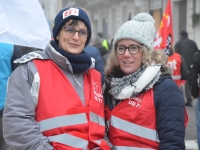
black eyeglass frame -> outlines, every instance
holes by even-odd
[[[135,55],[139,52],[140,48],[144,47],[142,46],[144,45],[140,46],[136,45],[131,45],[127,47],[122,45],[116,45],[115,48],[116,53],[120,55],[123,55],[126,51],[128,48],[129,53],[133,55]],[[136,46],[138,49],[139,50],[135,53],[131,53],[130,48],[131,47],[133,46]],[[119,46],[122,47],[126,48],[125,49],[123,53],[118,53],[117,49]]]
[[[63,30],[64,28],[65,33],[69,35],[74,35],[77,31],[78,33],[78,35],[82,37],[87,37],[89,35],[89,31],[88,31],[84,29],[76,30],[75,27],[71,26],[62,26]],[[74,33],[72,34],[68,33],[66,29],[67,28],[73,28],[74,29]],[[80,31],[86,31],[87,34],[85,36],[80,34]]]

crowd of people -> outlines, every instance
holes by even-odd
[[[53,31],[53,38],[44,50],[33,50],[29,53],[25,53],[21,50],[16,58],[12,58],[13,51],[18,47],[13,45],[0,44],[0,46],[5,54],[5,62],[0,59],[0,64],[3,68],[0,72],[0,82],[3,81],[0,85],[4,92],[0,100],[1,107],[0,122],[0,149],[5,150],[26,150],[30,149],[39,150],[79,150],[77,149],[89,150],[156,149],[167,149],[172,150],[179,149],[185,149],[185,132],[188,122],[187,112],[185,106],[192,106],[192,102],[193,98],[198,98],[196,113],[198,142],[200,147],[200,99],[197,80],[200,73],[200,54],[194,41],[189,40],[186,31],[181,32],[181,40],[177,43],[168,56],[162,51],[153,50],[153,45],[156,32],[154,25],[155,21],[151,15],[147,13],[140,13],[136,15],[130,20],[124,23],[119,27],[110,43],[104,38],[102,33],[98,32],[91,45],[90,41],[92,36],[91,24],[87,12],[81,8],[63,8],[55,17]],[[185,83],[185,87],[187,102],[185,103],[183,92],[180,87]],[[187,44],[194,50],[189,54],[190,49],[186,49]],[[6,75],[6,79],[2,80],[4,75]],[[15,63],[16,66],[11,67]]]

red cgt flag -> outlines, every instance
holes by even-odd
[[[171,0],[168,0],[167,7],[166,5],[165,13],[164,13],[161,21],[160,26],[157,32],[156,37],[154,41],[154,49],[157,50],[164,50],[166,53],[167,54],[169,53],[169,49],[170,49],[173,42],[173,28],[172,19],[171,4]]]

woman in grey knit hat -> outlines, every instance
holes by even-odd
[[[188,120],[186,110],[185,112],[184,98],[179,88],[171,78],[171,72],[170,68],[166,66],[167,57],[163,51],[153,51],[153,45],[155,34],[154,19],[148,13],[140,13],[131,20],[123,24],[117,31],[114,37],[114,41],[113,42],[114,48],[110,53],[105,71],[106,75],[104,89],[104,96],[106,109],[105,113],[107,124],[107,129],[110,141],[116,150],[137,150],[141,149],[145,150],[156,149],[181,150],[185,149],[184,137],[185,135],[185,128]]]

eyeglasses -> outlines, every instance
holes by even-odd
[[[120,46],[116,46],[116,50],[117,54],[122,55],[126,52],[126,49],[128,49],[130,53],[134,55],[138,53],[140,48],[142,48],[142,46],[132,45],[128,46],[130,47],[124,47],[126,46],[118,45]]]
[[[78,35],[82,37],[87,37],[88,35],[88,31],[84,29],[81,29],[77,31],[77,30],[73,27],[71,26],[63,26],[62,28],[64,29],[66,34],[71,35],[73,35],[77,32],[78,32]]]

